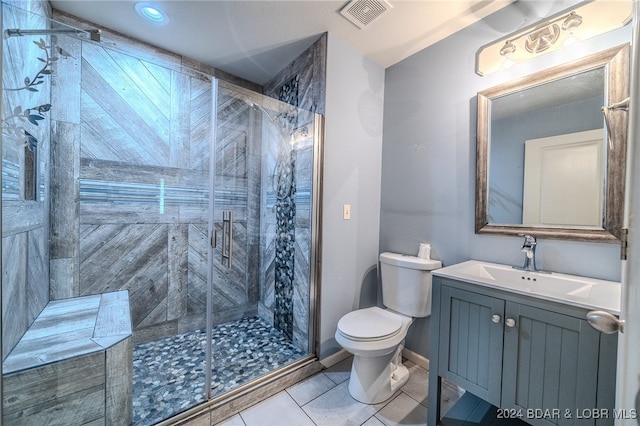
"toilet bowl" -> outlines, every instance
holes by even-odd
[[[430,271],[441,267],[440,261],[387,252],[380,255],[382,284],[382,300],[386,308],[374,307],[357,310],[346,314],[339,320],[335,335],[336,342],[354,356],[349,383],[349,392],[354,399],[367,404],[381,403],[390,397],[409,380],[409,371],[402,363],[402,352],[406,335],[414,317],[422,317],[429,316],[431,312],[431,276]]]
[[[389,310],[376,307],[372,307],[351,312],[341,318],[338,325],[335,337],[337,342],[347,351],[354,355],[349,384],[349,391],[353,398],[363,403],[374,404],[384,401],[392,396],[394,392],[409,380],[409,372],[401,362],[403,343],[413,318]]]

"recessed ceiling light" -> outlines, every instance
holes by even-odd
[[[162,25],[167,24],[169,20],[166,14],[157,6],[150,3],[144,2],[140,2],[135,4],[135,9],[138,14],[146,20],[155,24]]]

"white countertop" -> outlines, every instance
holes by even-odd
[[[602,310],[616,315],[620,314],[621,283],[617,282],[558,273],[529,272],[516,269],[509,265],[473,260],[464,262],[432,271],[434,275],[498,289],[537,298],[566,304],[593,310]]]

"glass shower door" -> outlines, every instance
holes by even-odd
[[[209,245],[211,176],[210,156],[213,130],[212,86],[210,77],[132,56],[95,43],[83,42],[82,51],[74,54],[82,58],[79,172],[79,291],[81,295],[124,289],[129,292],[133,331],[133,424],[152,425],[205,401],[208,397],[206,375],[209,364],[206,319],[210,282]]]
[[[70,36],[62,25],[47,18],[46,2],[2,2],[3,27],[30,31],[22,37],[3,37],[2,250],[3,424],[92,423],[152,425],[205,401],[210,394],[206,376],[210,368],[210,341],[205,330],[210,288],[209,237],[212,187],[210,155],[213,137],[213,105],[211,77],[165,62],[161,58],[127,53],[126,43],[97,42],[85,36]],[[98,331],[87,315],[101,312],[95,303],[114,294],[128,294],[127,315],[111,316]],[[51,336],[36,324],[35,333],[47,340],[36,348],[33,364],[15,363],[25,357],[20,346],[35,347],[25,336],[42,311],[55,306],[56,320],[49,320]],[[130,332],[113,340],[123,348],[114,362],[103,354],[109,343],[93,334],[117,329],[128,318]],[[113,404],[112,390],[122,404]],[[79,305],[80,313],[65,307]]]
[[[318,160],[317,115],[280,101],[219,81],[217,90],[214,183],[214,227],[216,242],[213,257],[213,350],[212,395],[221,394],[313,354],[313,296],[315,284],[313,262],[316,226],[314,215],[317,204],[313,203]]]

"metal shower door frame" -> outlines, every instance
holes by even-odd
[[[320,114],[314,112],[313,117],[314,128],[313,135],[313,165],[311,189],[311,200],[312,206],[310,214],[311,228],[311,234],[309,264],[309,285],[308,354],[303,358],[282,369],[294,368],[302,364],[317,360],[319,316],[319,297],[321,262],[321,249],[322,187],[324,124],[324,117]],[[221,400],[227,398],[232,398],[237,394],[246,392],[248,388],[272,380],[274,376],[282,374],[280,370],[270,373],[247,384],[221,395],[213,397],[211,388],[213,351],[212,346],[213,314],[214,256],[215,240],[217,236],[214,219],[215,209],[215,202],[214,198],[216,171],[215,166],[216,160],[215,149],[217,126],[217,116],[216,112],[219,89],[219,80],[212,76],[212,138],[210,150],[210,164],[209,177],[211,184],[209,191],[209,241],[208,260],[209,264],[208,268],[206,333],[207,337],[206,354],[206,374],[205,380],[207,405],[216,404]],[[259,103],[263,95],[227,82],[222,84],[233,88],[253,102]]]

